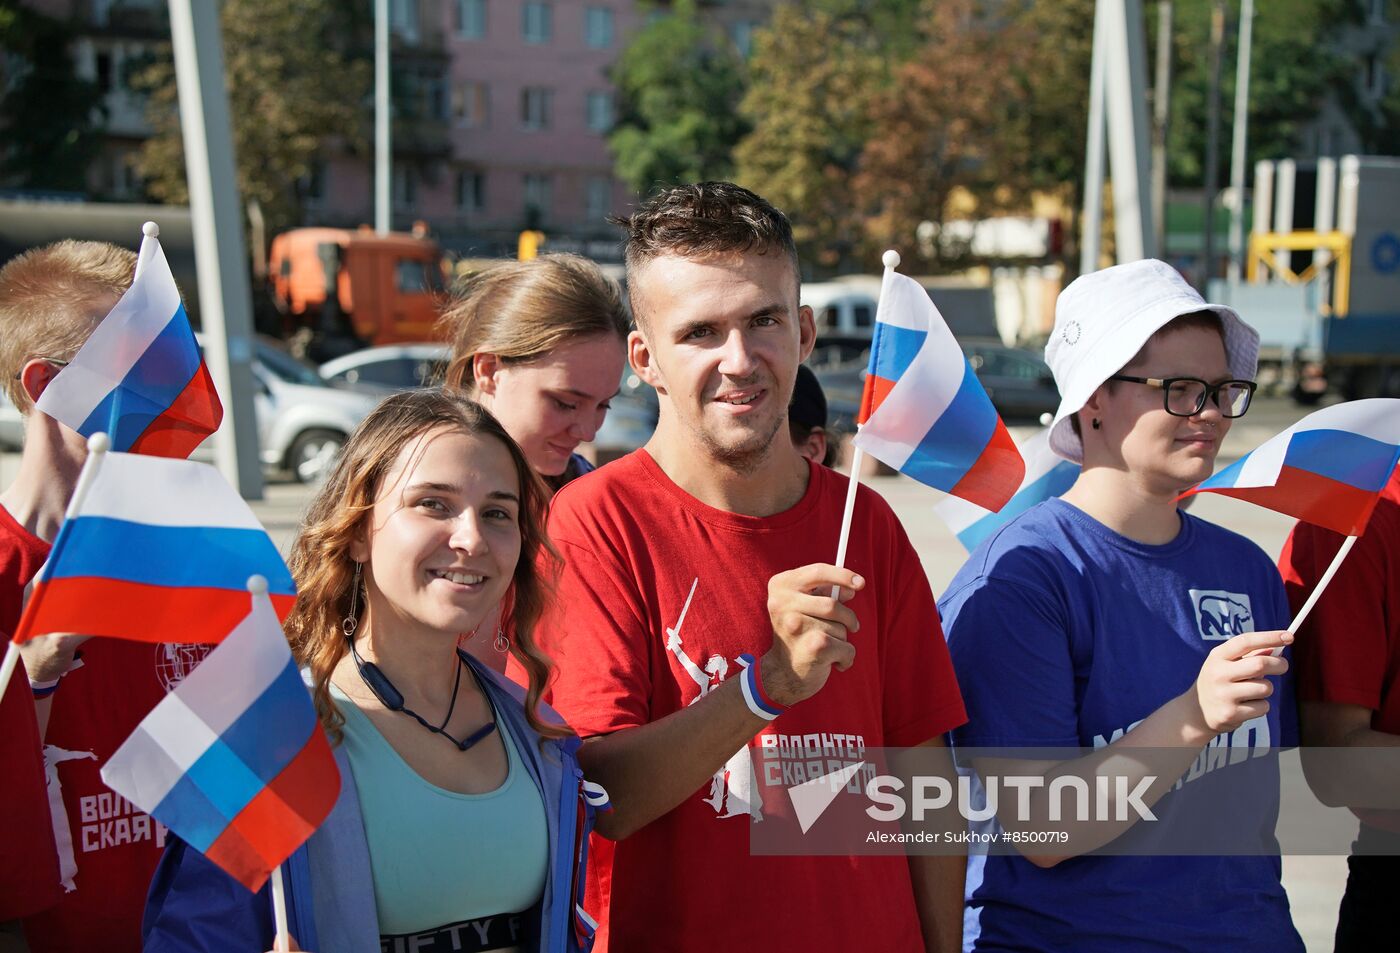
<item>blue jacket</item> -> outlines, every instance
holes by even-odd
[[[520,754],[544,801],[551,861],[537,921],[541,953],[578,953],[592,947],[592,921],[582,914],[588,837],[594,811],[585,798],[576,753],[580,741],[572,736],[543,742],[525,719],[522,689],[464,654],[497,711],[519,743]],[[380,953],[380,940],[369,854],[355,785],[343,748],[334,749],[341,776],[341,794],[324,824],[283,865],[289,929],[302,949],[324,953]],[[218,953],[271,951],[274,933],[270,885],[253,894],[187,844],[172,837],[153,878],[142,923],[145,953]]]

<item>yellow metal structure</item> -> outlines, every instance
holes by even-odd
[[[519,233],[517,258],[522,261],[531,260],[537,257],[541,246],[545,240],[545,235],[542,231],[534,230],[525,230]]]
[[[1332,288],[1332,304],[1322,301],[1319,306],[1323,314],[1339,318],[1347,317],[1349,306],[1352,237],[1340,231],[1319,232],[1308,229],[1285,233],[1255,233],[1250,236],[1248,252],[1246,277],[1249,284],[1261,281],[1261,267],[1287,284],[1306,284],[1319,278],[1328,267],[1335,266]],[[1320,261],[1315,261],[1299,274],[1278,262],[1275,252],[1328,251],[1331,256]]]

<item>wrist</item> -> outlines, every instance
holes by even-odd
[[[755,658],[751,654],[745,653],[739,657],[743,670],[740,674],[743,697],[751,712],[766,721],[773,721],[789,707],[777,700],[767,689],[763,682],[761,668],[764,660]]]
[[[1196,747],[1206,745],[1217,733],[1210,726],[1200,702],[1197,685],[1193,683],[1190,689],[1175,699],[1180,715],[1179,719],[1181,740],[1188,746]]]

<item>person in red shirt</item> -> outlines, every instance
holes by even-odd
[[[141,644],[54,634],[33,640],[23,647],[23,679],[18,672],[9,690],[30,693],[31,720],[37,714],[38,735],[30,728],[25,751],[8,750],[21,736],[5,718],[5,798],[19,797],[9,778],[23,776],[43,745],[41,762],[47,772],[47,797],[37,813],[27,800],[22,815],[7,815],[5,850],[37,853],[42,839],[46,863],[0,865],[3,895],[10,895],[9,879],[18,876],[48,895],[45,902],[22,912],[28,947],[37,953],[97,950],[118,953],[140,950],[140,923],[147,887],[164,843],[165,828],[103,785],[98,769],[145,715],[204,652],[200,647]],[[33,408],[36,400],[132,282],[136,254],[105,243],[65,241],[21,254],[0,269],[0,378],[14,404],[26,416],[24,449],[16,479],[0,496],[0,629],[11,629],[19,616],[26,586],[49,553],[86,456],[86,443],[78,434]]]
[[[1302,741],[1307,747],[1379,749],[1400,747],[1400,471],[1392,474],[1365,530],[1300,629],[1294,651]],[[1361,821],[1339,914],[1335,949],[1341,953],[1392,948],[1395,943],[1394,901],[1400,894],[1400,809],[1387,810],[1376,805],[1400,805],[1400,788],[1394,779],[1372,778],[1370,784],[1358,784],[1356,772],[1335,770],[1335,761],[1331,770],[1324,764],[1307,771],[1309,783],[1324,804],[1351,807]],[[1280,557],[1280,567],[1294,612],[1298,611],[1338,552],[1344,536],[1301,521],[1293,530]],[[1373,752],[1361,755],[1373,769],[1396,763]],[[1304,749],[1304,768],[1311,760]]]
[[[797,367],[815,343],[813,312],[800,306],[797,257],[787,217],[757,195],[728,183],[703,183],[664,190],[624,222],[629,290],[637,328],[628,339],[631,366],[660,396],[660,424],[645,447],[560,490],[553,503],[548,529],[565,562],[554,608],[539,630],[559,670],[552,701],[585,741],[579,760],[610,793],[615,811],[599,820],[599,831],[617,841],[611,864],[610,905],[599,943],[615,951],[878,949],[888,951],[960,948],[964,857],[754,856],[749,851],[750,828],[787,805],[763,770],[789,752],[836,746],[853,761],[867,748],[929,746],[933,761],[952,777],[942,735],[966,720],[931,594],[916,553],[887,503],[860,487],[845,569],[814,560],[835,555],[848,480],[800,456],[786,430]]]

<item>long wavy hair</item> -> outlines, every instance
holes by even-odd
[[[530,724],[541,736],[558,737],[568,732],[540,718],[537,710],[552,667],[534,640],[534,630],[552,594],[559,558],[543,530],[547,492],[514,441],[488,411],[467,397],[437,390],[417,390],[393,395],[379,404],[350,436],[335,467],[310,504],[288,561],[298,589],[296,604],[285,625],[295,658],[313,672],[313,699],[319,718],[333,740],[339,742],[344,719],[330,698],[330,677],[349,647],[341,623],[351,613],[354,563],[349,554],[352,542],[362,534],[386,477],[405,446],[421,435],[440,428],[497,439],[507,448],[519,476],[521,550],[510,586],[502,602],[502,622],[512,634],[511,651],[529,677],[524,711]],[[353,602],[364,610],[363,590]]]

